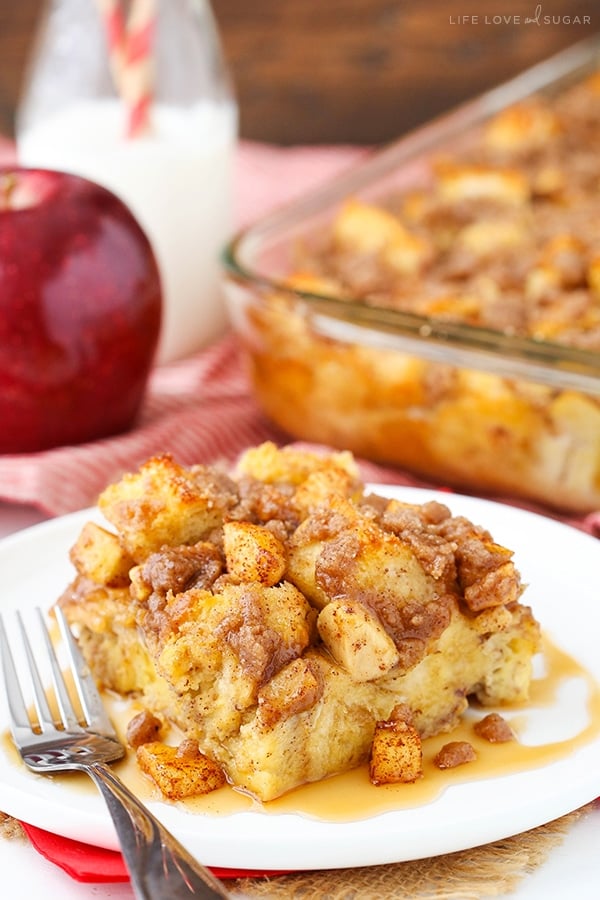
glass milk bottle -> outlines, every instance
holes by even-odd
[[[21,165],[71,171],[104,185],[122,198],[147,233],[159,262],[163,292],[163,322],[157,362],[167,362],[184,357],[207,345],[225,330],[227,318],[221,291],[220,252],[231,230],[232,174],[237,128],[237,109],[210,4],[202,0],[51,0],[40,28],[16,121],[18,158]]]

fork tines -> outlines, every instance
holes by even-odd
[[[114,730],[106,713],[94,681],[61,610],[57,607],[53,610],[60,633],[54,637],[41,608],[34,609],[35,621],[27,624],[21,612],[16,612],[17,638],[11,648],[8,629],[0,617],[0,645],[8,705],[14,723],[17,727],[42,733],[60,729],[71,732],[87,728],[102,735],[113,736]],[[68,675],[63,672],[59,650],[63,651]],[[46,691],[45,684],[51,686]]]

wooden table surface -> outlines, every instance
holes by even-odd
[[[241,135],[246,138],[285,144],[310,143],[380,143],[394,138],[414,126],[523,70],[537,61],[600,30],[600,5],[597,0],[466,0],[238,0],[213,0],[213,7],[236,86],[241,112]],[[33,31],[44,0],[0,0],[0,133],[11,133],[14,127],[14,112]]]

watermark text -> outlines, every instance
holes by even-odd
[[[591,15],[553,14],[544,14],[542,4],[538,4],[531,15],[493,13],[466,15],[449,15],[449,24],[466,26],[475,25],[504,25],[509,26],[532,25],[591,25]]]

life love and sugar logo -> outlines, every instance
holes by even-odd
[[[504,13],[500,11],[465,15],[453,13],[449,15],[449,25],[467,25],[518,26],[548,26],[591,25],[592,16],[585,14],[559,13],[545,13],[542,3],[538,5],[527,14]]]

